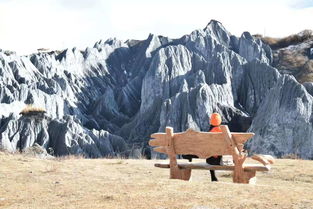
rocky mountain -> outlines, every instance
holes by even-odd
[[[239,37],[231,35],[220,22],[212,20],[204,29],[199,29],[178,39],[171,39],[150,34],[146,40],[141,41],[133,40],[123,41],[112,39],[97,42],[94,46],[81,51],[75,48],[57,52],[42,52],[25,56],[17,56],[13,53],[0,52],[0,116],[0,147],[11,151],[22,150],[36,143],[49,150],[53,149],[55,155],[80,154],[89,157],[113,156],[118,155],[133,156],[141,152],[150,155],[147,142],[151,133],[164,130],[165,126],[172,126],[175,132],[183,131],[189,128],[205,131],[209,130],[209,115],[213,112],[219,112],[232,131],[252,131],[256,134],[247,147],[251,153],[271,154],[280,157],[289,154],[295,154],[302,158],[313,159],[313,111],[312,83],[305,86],[297,82],[293,76],[280,74],[273,66],[273,51],[268,45],[246,31]],[[46,109],[46,115],[19,114],[26,104],[32,104]]]

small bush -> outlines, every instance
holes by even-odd
[[[25,115],[33,113],[44,113],[47,111],[43,108],[39,107],[35,107],[31,105],[27,105],[20,113],[20,114]]]

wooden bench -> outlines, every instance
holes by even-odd
[[[246,164],[244,163],[248,155],[243,150],[244,143],[249,139],[253,137],[255,133],[242,133],[230,132],[226,125],[221,125],[222,133],[199,132],[189,129],[185,132],[177,133],[173,133],[173,129],[170,127],[166,127],[166,133],[155,133],[151,135],[152,140],[148,141],[150,146],[155,146],[154,151],[167,154],[169,157],[169,164],[155,164],[156,167],[165,168],[170,168],[170,179],[176,179],[189,180],[191,175],[191,170],[194,169],[219,170],[233,170],[233,182],[238,183],[249,183],[256,182],[251,179],[255,179],[256,171],[270,171],[270,166],[274,161],[272,157],[268,155],[258,155],[252,156],[252,159],[257,160],[263,164]],[[184,154],[192,154],[204,159],[216,155],[232,155],[234,165],[210,165],[206,163],[177,163],[177,155],[181,155]]]

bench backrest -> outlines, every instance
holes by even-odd
[[[254,136],[254,133],[239,133],[229,132],[228,127],[224,125],[221,128],[223,132],[222,133],[210,132],[200,132],[189,129],[185,132],[177,133],[172,133],[172,128],[168,127],[166,129],[166,133],[156,133],[151,135],[151,138],[156,138],[149,141],[150,146],[158,146],[154,150],[158,152],[169,154],[170,151],[173,154],[189,154],[196,155],[200,158],[207,158],[214,155],[234,155],[234,149],[237,149],[239,154],[240,154],[243,148],[244,143],[249,139]]]

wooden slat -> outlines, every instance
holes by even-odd
[[[231,134],[233,138],[236,142],[238,144],[244,144],[247,140],[251,139],[254,135],[254,133],[245,133],[231,132]]]
[[[155,133],[151,135],[151,138],[155,138],[151,140],[149,142],[150,147],[151,146],[168,146],[168,141],[166,139],[166,134],[164,133]]]
[[[153,148],[154,151],[162,153],[167,154],[167,150],[166,147],[160,146],[161,147],[157,147]]]
[[[208,170],[234,170],[234,166],[232,165],[210,165],[206,163],[202,162],[204,163],[178,163],[178,167],[182,169],[186,169],[187,168],[191,169]],[[244,167],[244,171],[269,171],[270,169],[270,167],[269,166],[265,166],[258,164],[244,164],[243,167]],[[163,164],[157,163],[156,162],[155,167],[164,168],[170,168],[170,165],[168,164]]]
[[[271,167],[268,165],[264,166],[259,164],[244,164],[243,167],[244,167],[244,171],[270,171]]]
[[[238,148],[238,145],[233,136],[229,130],[228,126],[221,126],[221,129],[225,138],[228,143],[232,148],[232,154],[234,165],[233,182],[236,183],[247,183],[247,180],[244,168],[244,161],[246,160],[247,156],[246,154],[241,152],[241,148]],[[247,134],[246,138],[250,137]]]
[[[185,132],[179,133],[174,134],[174,138],[175,150],[176,154],[189,154],[196,155],[200,158],[207,158],[214,155],[224,155],[231,154],[231,153],[221,133],[198,132],[191,129],[189,129]]]
[[[163,139],[159,140],[161,139],[153,139],[149,141],[149,145],[152,146],[167,146],[167,143],[165,138]]]
[[[269,161],[271,163],[269,164],[274,164],[275,160],[271,155],[262,155],[262,157],[263,157]]]
[[[264,165],[273,164],[274,162],[274,158],[272,156],[268,155],[253,155],[251,158],[260,162]]]
[[[178,163],[178,167],[182,169],[190,168],[191,169],[209,170],[234,170],[234,166],[227,166],[223,165],[223,166],[214,165],[210,165],[206,163]],[[157,164],[159,163],[155,164],[155,167],[166,168],[170,168],[170,165],[168,164]]]
[[[189,129],[185,132],[177,133],[174,134],[174,138],[175,150],[176,154],[191,154],[199,156],[199,158],[207,158],[214,155],[229,155],[233,153],[229,148],[229,146],[225,140],[223,134],[221,133],[200,132],[192,130],[193,129]],[[253,133],[231,133],[238,145],[238,149],[242,149],[244,143],[254,135]]]

